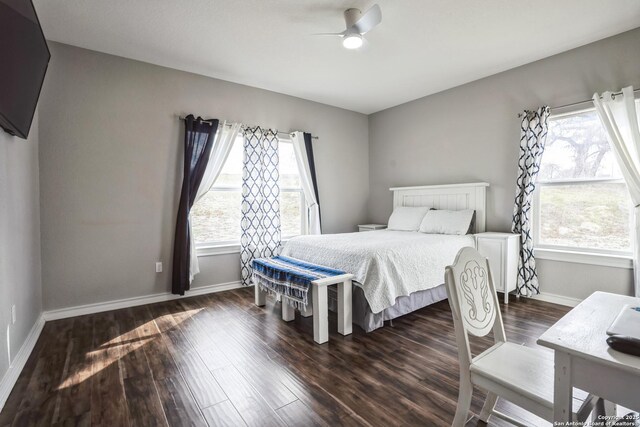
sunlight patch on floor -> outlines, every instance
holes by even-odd
[[[117,362],[122,358],[128,354],[136,351],[152,341],[161,337],[161,333],[156,325],[157,319],[153,319],[131,330],[121,334],[102,344],[96,349],[90,351],[85,354],[84,361],[79,368],[71,368],[75,372],[65,372],[68,367],[69,359],[65,364],[65,371],[62,381],[55,390],[60,390],[77,385],[89,379],[95,374]],[[171,329],[203,310],[200,308],[182,312],[176,320],[174,316],[176,325],[170,328]],[[159,318],[172,317],[170,313]],[[72,351],[70,348],[68,354]]]

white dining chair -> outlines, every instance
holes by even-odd
[[[548,421],[553,422],[554,361],[553,354],[539,349],[507,342],[497,297],[488,261],[473,248],[468,247],[460,250],[453,265],[446,267],[445,276],[446,288],[453,316],[460,363],[460,383],[458,404],[453,423],[454,427],[464,426],[468,417],[474,385],[488,393],[479,417],[483,422],[488,422],[490,416],[494,415],[518,426],[525,426],[523,423],[494,409],[497,398],[501,397],[522,408]],[[478,337],[483,337],[493,330],[495,344],[474,358],[471,353],[468,334]],[[579,422],[584,422],[596,404],[602,405],[595,396],[589,395],[573,418]]]

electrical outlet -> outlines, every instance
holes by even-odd
[[[11,310],[11,318],[12,324],[15,324],[17,320],[16,310],[16,306],[14,305],[12,305]]]
[[[156,273],[161,273],[163,270],[163,263],[161,262],[156,262]]]

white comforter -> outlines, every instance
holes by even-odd
[[[380,230],[366,232],[305,236],[296,237],[288,241],[283,248],[282,255],[291,257],[338,269],[354,274],[354,278],[362,287],[366,298],[374,314],[394,305],[396,298],[409,295],[414,292],[432,288],[444,283],[444,270],[446,266],[452,264],[458,251],[464,246],[475,246],[472,234],[463,236],[427,234],[415,232]]]

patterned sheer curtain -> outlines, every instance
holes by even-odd
[[[539,288],[535,260],[533,252],[533,239],[531,233],[531,208],[536,179],[540,168],[540,164],[545,147],[550,110],[548,106],[544,106],[535,111],[524,111],[521,124],[520,153],[518,167],[517,187],[512,225],[512,232],[520,235],[521,248],[519,257],[517,290],[519,295],[528,296],[539,294]]]
[[[260,127],[244,128],[244,151],[241,218],[241,263],[242,283],[246,286],[251,285],[251,264],[254,258],[269,257],[277,255],[280,249],[281,241],[279,170],[279,159],[277,131],[270,129],[264,130]]]

